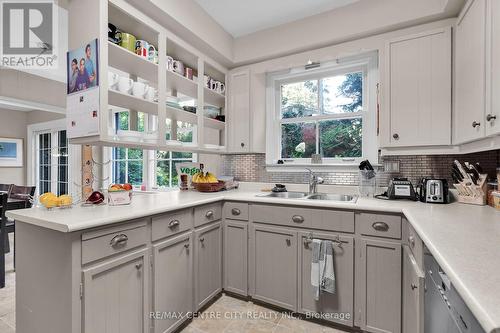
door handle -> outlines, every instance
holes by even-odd
[[[181,223],[177,220],[173,220],[169,222],[168,226],[169,228],[173,228],[179,225]]]
[[[126,244],[128,240],[128,236],[124,234],[120,234],[115,236],[111,239],[110,244],[113,247],[118,247],[126,245]]]
[[[384,232],[389,230],[389,227],[387,223],[383,222],[376,222],[372,224],[372,226],[375,230],[380,231],[384,231]]]

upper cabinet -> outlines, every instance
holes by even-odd
[[[441,145],[451,145],[451,127],[452,59],[451,52],[452,46],[451,27],[444,28],[413,35],[401,37],[388,42],[386,51],[388,59],[387,74],[387,93],[388,109],[390,120],[390,132],[383,134],[391,136],[384,140],[391,147],[403,147]]]
[[[486,81],[485,77],[486,73],[485,61],[486,49],[486,0],[472,0],[467,3],[457,22],[455,44],[455,93],[454,128],[454,143],[457,144],[475,140],[484,137],[485,133]]]
[[[489,51],[487,55],[487,62],[491,69],[486,73],[489,75],[487,83],[488,89],[488,96],[491,96],[491,104],[487,104],[489,108],[486,110],[485,127],[486,135],[491,135],[500,134],[500,95],[494,92],[500,91],[500,41],[498,37],[500,34],[500,2],[496,0],[489,0],[487,3],[487,9],[488,15],[487,22],[489,26],[487,37],[487,43]]]
[[[235,153],[240,152],[250,152],[250,71],[247,69],[237,71],[231,72],[229,76],[229,80],[231,87],[229,93],[229,107],[230,111],[228,115],[228,122],[230,123],[229,134],[228,150]]]

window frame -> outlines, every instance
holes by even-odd
[[[358,165],[363,159],[369,159],[372,164],[377,164],[378,156],[378,141],[376,128],[377,108],[377,85],[379,77],[378,66],[378,52],[371,53],[322,64],[318,68],[306,70],[304,67],[291,69],[284,72],[269,73],[267,77],[267,87],[266,91],[267,107],[266,113],[267,117],[266,128],[266,164],[268,168],[276,167],[285,171],[289,167],[309,166],[338,168],[343,167],[351,168]],[[294,118],[281,119],[281,85],[320,79],[357,72],[363,73],[363,111],[351,113],[340,113]],[[311,158],[282,158],[282,124],[293,123],[316,123],[316,147],[319,148],[319,127],[320,121],[331,120],[362,118],[362,156],[357,158],[322,158],[323,164],[311,164]],[[277,164],[278,160],[283,160],[285,164]]]

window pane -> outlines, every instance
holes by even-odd
[[[191,159],[193,154],[188,152],[172,152],[172,158],[177,159],[185,158],[186,159]]]
[[[120,130],[128,130],[129,128],[129,113],[127,112],[120,112],[115,114],[116,126],[117,129]]]
[[[50,182],[44,181],[40,181],[39,184],[40,190],[39,188],[39,193],[42,194],[50,191]]]
[[[68,194],[68,185],[67,183],[59,182],[58,185],[58,195]]]
[[[67,143],[66,132],[64,129],[63,131],[59,131],[58,142],[59,140],[58,145],[60,147],[67,147]]]
[[[316,150],[316,127],[315,123],[297,123],[293,124],[282,124],[282,158],[310,158],[312,154],[314,154]]]
[[[50,149],[44,149],[39,151],[39,164],[42,165],[50,165],[51,161],[51,155],[50,157],[51,151]]]
[[[39,148],[42,149],[49,149],[51,146],[51,133],[46,133],[44,134],[40,134],[39,137]]]
[[[156,151],[156,159],[159,160],[169,159],[170,157],[170,152],[162,151]]]
[[[120,184],[126,183],[126,163],[128,162],[121,161],[119,162],[113,162],[114,167],[113,168],[113,182],[116,183],[122,183]]]
[[[177,121],[177,140],[183,142],[193,142],[193,131],[195,127],[193,124]]]
[[[132,184],[133,185],[140,185],[143,183],[142,179],[143,173],[142,175],[143,169],[143,162],[141,161],[130,161],[132,162],[128,162],[128,182]]]
[[[351,112],[357,112],[362,111],[362,104],[363,100],[362,96],[363,80],[363,72],[356,72],[338,76],[326,78],[320,81],[323,113],[327,114]]]
[[[156,175],[157,173],[157,185],[160,186],[165,187],[169,187],[170,185],[170,171],[169,162],[168,160],[166,161],[158,161],[157,164]]]
[[[145,113],[141,112],[138,112],[137,115],[137,130],[141,132],[144,132],[145,130]]]
[[[113,159],[117,160],[126,159],[126,148],[113,147]]]
[[[320,138],[320,154],[324,157],[336,158],[349,157],[362,157],[362,118],[354,118],[356,119],[333,120],[320,122],[319,126]]]
[[[282,118],[285,119],[290,118],[305,117],[319,114],[318,105],[318,80],[311,80],[289,84],[285,84],[281,86],[281,110]]]
[[[58,176],[57,180],[61,182],[67,182],[68,180],[67,170],[67,166],[63,165],[59,165],[58,168]]]
[[[128,158],[129,160],[140,159],[142,160],[143,156],[143,150],[139,149],[128,149]]]

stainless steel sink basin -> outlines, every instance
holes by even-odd
[[[272,192],[270,193],[258,196],[275,198],[294,199],[299,199],[304,198],[309,194],[302,192]]]
[[[353,202],[353,203],[357,201],[357,196],[348,195],[336,194],[328,194],[318,193],[309,196],[308,195],[306,199],[311,200],[321,200],[334,201],[349,202]]]
[[[260,194],[257,196],[261,197],[276,198],[289,199],[293,199],[316,200],[335,201],[355,203],[358,197],[352,195],[332,194],[318,193],[310,195],[304,192],[270,192],[272,193]]]

